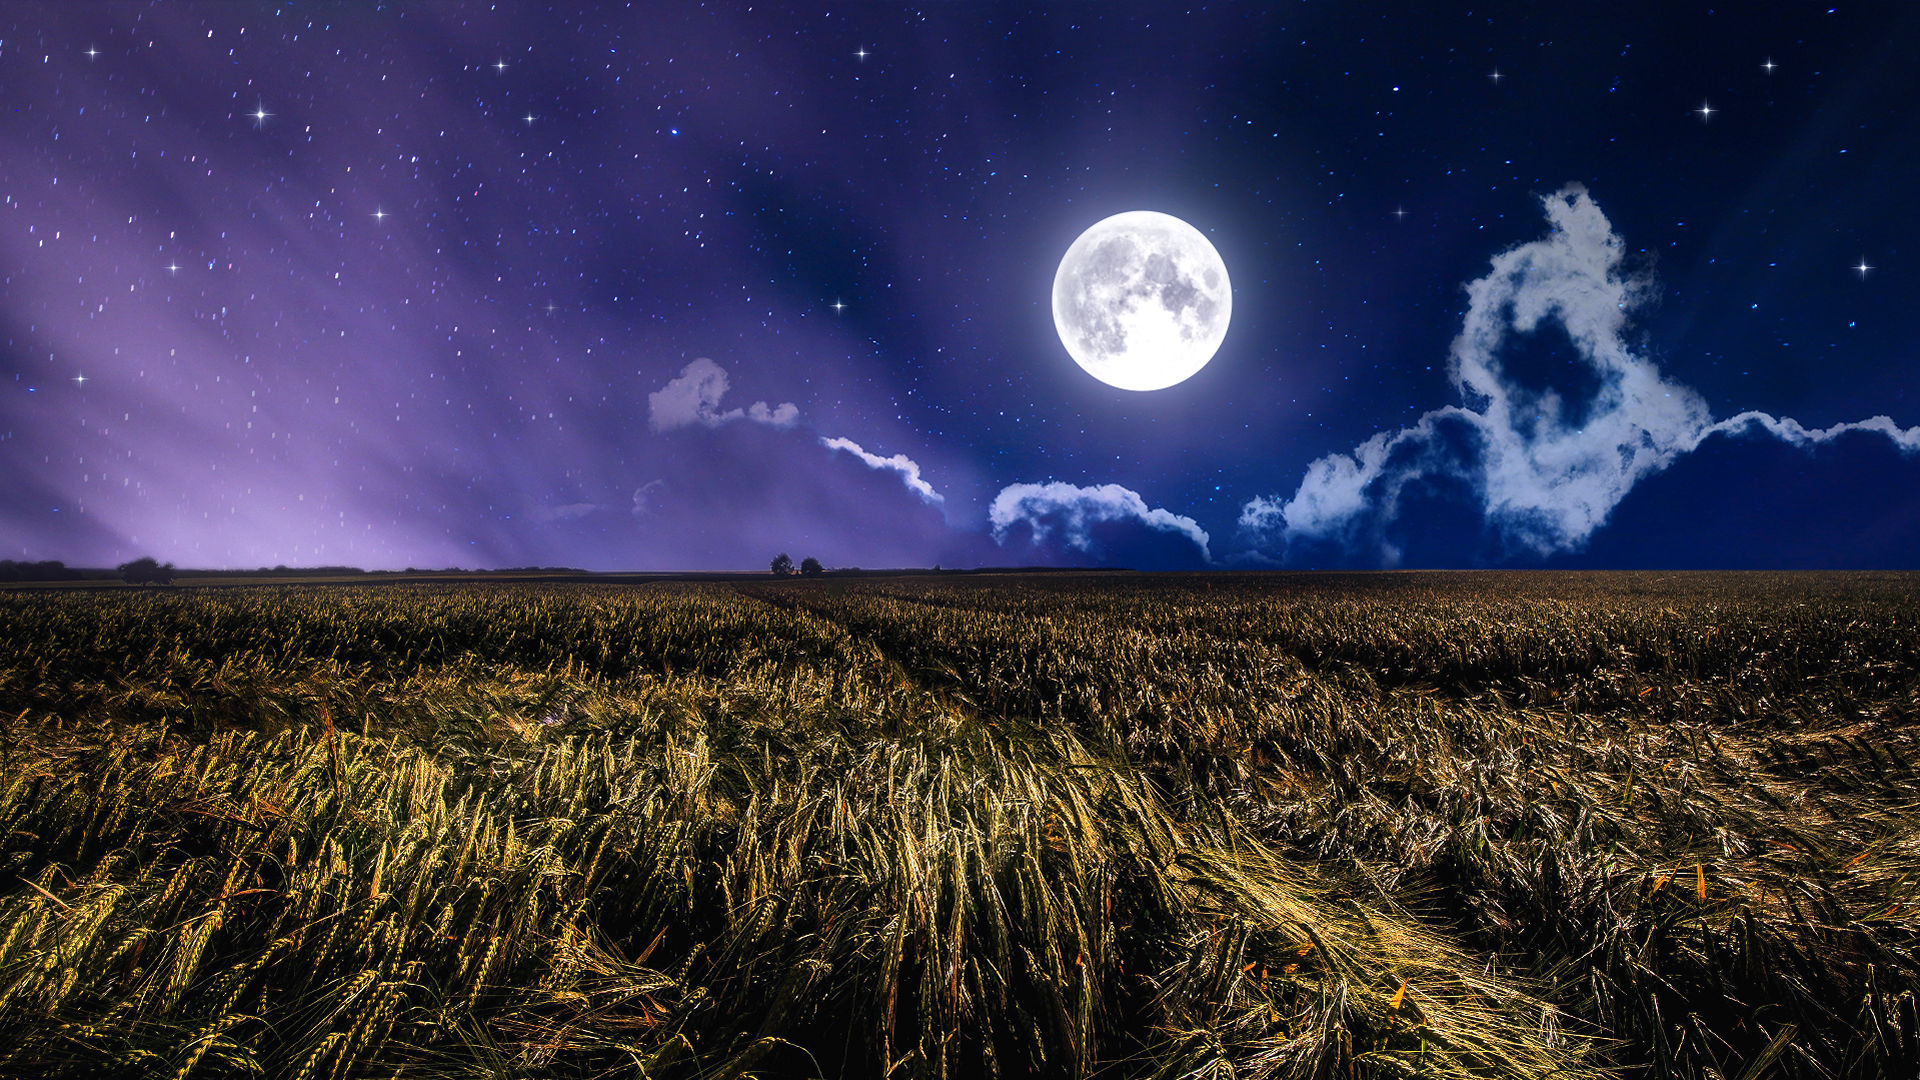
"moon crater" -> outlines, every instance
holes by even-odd
[[[1231,287],[1223,261],[1204,235],[1181,219],[1151,211],[1133,211],[1104,219],[1087,230],[1068,248],[1055,275],[1053,309],[1057,332],[1070,355],[1086,371],[1112,386],[1139,391],[1161,389],[1189,378],[1210,360],[1223,340],[1231,311]]]

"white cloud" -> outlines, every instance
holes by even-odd
[[[568,504],[535,506],[525,515],[531,520],[544,524],[562,521],[576,520],[591,514],[601,509],[600,503],[580,502]]]
[[[1777,418],[1764,412],[1748,410],[1714,424],[1705,434],[1735,434],[1752,427],[1758,427],[1789,443],[1804,446],[1825,442],[1839,435],[1851,432],[1882,434],[1904,452],[1920,451],[1920,426],[1901,429],[1888,415],[1877,415],[1862,421],[1843,422],[1823,429],[1808,429],[1792,418]]]
[[[694,360],[660,390],[649,394],[649,423],[654,431],[664,432],[695,425],[713,428],[742,419],[782,428],[793,426],[798,416],[798,407],[791,403],[769,406],[765,401],[723,412],[718,406],[729,388],[728,374],[714,360],[702,357]]]
[[[1697,447],[1707,437],[1756,427],[1797,445],[1811,445],[1850,431],[1882,433],[1904,451],[1920,450],[1920,427],[1901,429],[1885,416],[1811,431],[1792,419],[1748,411],[1716,423],[1699,393],[1669,379],[1622,340],[1628,314],[1650,292],[1648,282],[1622,272],[1624,244],[1583,187],[1575,184],[1542,199],[1552,229],[1546,237],[1496,255],[1490,272],[1467,286],[1469,303],[1462,329],[1452,344],[1450,372],[1466,404],[1431,410],[1410,427],[1373,436],[1349,454],[1331,454],[1312,463],[1292,497],[1258,496],[1244,504],[1239,524],[1252,537],[1270,542],[1337,536],[1370,514],[1391,521],[1405,485],[1427,475],[1463,478],[1479,492],[1485,517],[1508,537],[1543,554],[1579,547],[1600,526],[1635,484]],[[1551,389],[1535,393],[1507,376],[1497,357],[1510,332],[1532,333],[1549,317],[1564,327],[1579,357],[1599,379],[1600,389],[1580,420],[1567,419],[1564,400]]]
[[[654,479],[633,491],[631,513],[636,517],[647,517],[661,510],[663,500],[669,490],[669,486],[664,479]]]
[[[893,471],[899,473],[903,483],[929,503],[938,504],[945,500],[921,475],[920,466],[902,453],[884,457],[868,452],[852,440],[842,437],[822,437],[820,443],[832,450],[844,450],[856,456],[872,469]]]
[[[995,540],[1003,544],[1013,526],[1023,522],[1031,527],[1035,543],[1048,542],[1057,526],[1061,541],[1074,550],[1088,552],[1093,546],[1092,525],[1135,521],[1153,530],[1183,535],[1197,546],[1203,559],[1208,559],[1209,534],[1192,519],[1160,508],[1149,508],[1139,494],[1115,483],[1084,488],[1059,481],[1044,484],[1016,483],[1001,490],[990,507],[989,518]]]

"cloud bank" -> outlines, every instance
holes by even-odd
[[[1312,463],[1292,497],[1258,496],[1244,504],[1238,525],[1256,543],[1282,547],[1294,540],[1344,539],[1391,522],[1409,485],[1427,478],[1463,482],[1478,494],[1484,519],[1509,541],[1543,555],[1580,548],[1634,486],[1715,435],[1758,429],[1795,445],[1810,446],[1849,432],[1881,433],[1904,452],[1920,451],[1920,427],[1901,428],[1885,415],[1819,429],[1753,410],[1716,422],[1700,394],[1665,377],[1654,363],[1634,351],[1623,338],[1629,314],[1651,291],[1647,280],[1623,272],[1624,244],[1582,185],[1573,184],[1541,199],[1552,229],[1546,237],[1496,255],[1489,273],[1468,285],[1468,312],[1451,348],[1450,374],[1465,404],[1434,409],[1400,431],[1379,433],[1347,454],[1334,453]],[[1596,397],[1576,413],[1555,389],[1528,390],[1503,368],[1499,356],[1511,333],[1532,334],[1549,318],[1562,326],[1579,358],[1600,381]],[[1392,563],[1398,550],[1382,540],[1382,557]]]
[[[729,379],[724,369],[712,359],[700,357],[690,363],[660,390],[649,394],[649,425],[658,433],[696,425],[714,428],[743,419],[780,428],[792,427],[798,416],[797,406],[790,402],[770,407],[765,401],[723,412],[719,406],[729,387]]]
[[[1184,538],[1192,543],[1202,564],[1210,561],[1209,535],[1194,519],[1159,508],[1149,508],[1140,494],[1118,484],[1081,487],[1059,481],[1044,484],[1018,483],[1002,488],[988,510],[993,539],[1004,546],[1017,526],[1023,524],[1031,530],[1031,543],[1041,545],[1057,542],[1074,551],[1094,555],[1102,553],[1097,534],[1103,526],[1143,528],[1151,532]]]
[[[831,450],[845,451],[857,457],[872,469],[897,472],[906,486],[929,503],[938,505],[945,499],[922,477],[919,465],[902,453],[884,457],[868,452],[851,439],[840,437],[821,437],[820,443]]]

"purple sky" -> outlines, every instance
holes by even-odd
[[[1920,226],[1905,206],[1920,160],[1912,10],[1787,4],[1763,21],[1665,2],[1582,13],[1401,19],[1398,5],[1229,6],[1164,22],[1116,7],[834,5],[831,15],[754,6],[273,5],[180,1],[0,6],[0,556],[106,566],[145,553],[186,566],[312,565],[756,568],[781,550],[839,565],[1914,565],[1920,545],[1920,366],[1910,310]],[[1053,331],[1047,295],[1060,253],[1095,220],[1135,208],[1188,219],[1222,252],[1235,282],[1234,320],[1219,356],[1188,383],[1145,394],[1106,388],[1074,366]]]

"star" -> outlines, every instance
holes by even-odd
[[[177,263],[171,263],[165,268],[172,274],[177,274],[181,268]]]
[[[1867,277],[1868,273],[1876,268],[1868,263],[1866,259],[1863,255],[1857,265],[1852,268],[1860,277],[1863,280]]]
[[[1391,216],[1395,217],[1398,220],[1403,221],[1408,214],[1403,206],[1397,206],[1395,211],[1391,212]]]
[[[550,315],[557,310],[558,305],[550,300],[546,303],[545,308],[546,312]]]
[[[526,124],[530,125],[534,122],[535,118],[534,114],[528,113],[522,119]]]
[[[91,46],[84,53],[91,59],[96,59],[99,54],[97,47]]]
[[[76,374],[73,380],[82,387],[87,380],[84,374]]]
[[[256,108],[253,112],[248,114],[254,121],[256,127],[262,127],[266,119],[270,118],[273,114],[264,109],[264,103],[257,103]]]
[[[858,59],[863,62],[870,53],[862,46],[853,54]]]
[[[1777,64],[1769,57],[1760,65],[1766,73],[1770,75],[1776,70]]]
[[[1497,85],[1504,76],[1497,68],[1492,70],[1489,76],[1490,80]]]
[[[1703,100],[1702,105],[1693,111],[1701,116],[1703,123],[1710,121],[1713,114],[1719,111],[1711,106],[1709,102]]]
[[[836,299],[831,306],[833,307],[837,314],[843,312],[846,306],[843,301]]]
[[[378,208],[370,215],[375,218],[377,222],[383,222],[386,215],[383,209]]]
[[[498,60],[493,66],[497,72],[504,72],[508,66],[504,60]]]

